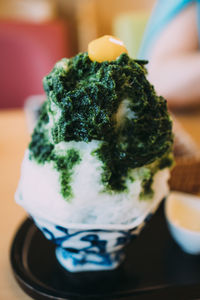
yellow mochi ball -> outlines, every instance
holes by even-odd
[[[113,36],[107,35],[101,37],[90,42],[88,46],[88,54],[89,58],[93,61],[101,62],[106,61],[113,61],[123,53],[129,53],[124,45],[123,41]]]

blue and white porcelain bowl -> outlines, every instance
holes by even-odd
[[[57,245],[56,250],[56,257],[60,264],[67,270],[73,272],[89,271],[110,270],[117,268],[124,259],[125,258],[124,251],[125,246],[134,238],[139,234],[144,226],[153,214],[153,212],[151,212],[137,220],[138,225],[132,228],[128,225],[118,225],[115,229],[113,225],[95,227],[88,224],[78,224],[80,225],[71,224],[66,227],[61,226],[39,217],[32,217],[37,227],[42,231],[46,238],[53,241]]]

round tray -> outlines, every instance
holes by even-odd
[[[163,214],[163,204],[161,206],[139,237],[132,241],[126,250],[126,259],[118,269],[111,271],[71,273],[62,268],[56,259],[55,252],[55,246],[52,242],[48,241],[36,227],[31,219],[26,219],[19,228],[12,243],[10,256],[12,268],[17,282],[26,293],[35,299],[89,299],[93,300],[98,299],[170,299],[176,299],[172,296],[181,297],[186,297],[181,299],[190,299],[194,296],[200,296],[200,257],[193,256],[183,253],[170,237],[166,225]],[[190,298],[186,298],[187,294]]]

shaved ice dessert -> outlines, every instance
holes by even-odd
[[[169,168],[172,164],[172,124],[167,109],[166,101],[162,96],[157,96],[153,87],[146,78],[145,61],[131,59],[121,41],[113,37],[106,36],[89,45],[88,52],[81,53],[69,59],[65,58],[58,62],[50,73],[44,79],[43,83],[46,94],[46,100],[40,109],[40,115],[24,158],[21,171],[21,177],[16,195],[16,200],[33,218],[38,227],[42,230],[46,228],[44,233],[48,239],[52,233],[55,241],[58,228],[62,228],[61,232],[70,235],[69,230],[81,229],[82,233],[89,230],[102,230],[122,231],[131,233],[131,229],[142,227],[147,216],[154,212],[160,202],[168,193]],[[74,258],[79,270],[104,269],[102,261],[92,265],[91,260],[89,265],[82,259],[67,256],[71,261],[65,264],[64,259],[63,248],[67,249],[67,238],[64,244],[58,246],[57,256],[62,265],[74,272]],[[107,268],[117,267],[116,257]],[[69,249],[77,248],[72,242]],[[103,256],[107,250],[97,252]],[[86,239],[85,243],[92,244]],[[98,235],[97,240],[101,240]],[[82,236],[79,241],[83,241]]]

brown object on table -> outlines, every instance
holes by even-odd
[[[171,178],[169,182],[171,190],[176,190],[195,194],[200,193],[200,154],[193,157],[188,158],[184,157],[180,158],[175,158],[176,165],[172,171],[171,174]]]
[[[174,145],[175,167],[172,169],[170,181],[169,180],[171,190],[176,190],[184,192],[192,193],[196,194],[200,192],[200,150],[194,142],[190,136],[181,126],[173,116],[173,128],[175,139]]]

